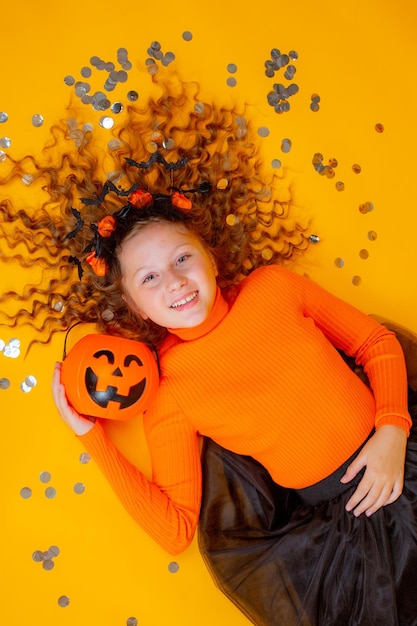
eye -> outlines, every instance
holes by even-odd
[[[182,255],[177,259],[177,264],[182,264],[188,259],[190,255],[186,254]]]
[[[146,283],[150,282],[155,279],[156,275],[154,274],[149,274],[144,278],[143,283]]]

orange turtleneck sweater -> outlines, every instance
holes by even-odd
[[[292,488],[303,488],[319,481],[337,469],[364,441],[374,426],[393,424],[408,431],[411,421],[407,409],[406,371],[401,349],[393,334],[353,307],[333,296],[309,280],[281,267],[273,266],[257,270],[240,283],[235,299],[228,305],[219,291],[210,317],[197,328],[173,330],[161,349],[161,380],[157,397],[144,417],[145,431],[151,454],[153,476],[151,482],[125,459],[106,436],[99,422],[81,439],[98,463],[126,508],[143,528],[170,553],[179,553],[191,543],[198,520],[201,494],[201,470],[198,435],[206,435],[234,452],[252,456],[265,466],[277,483]],[[373,394],[343,361],[335,347],[354,357],[368,375]]]

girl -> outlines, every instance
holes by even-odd
[[[58,363],[54,372],[53,395],[59,413],[97,461],[128,511],[161,546],[174,555],[184,550],[193,538],[201,511],[201,548],[217,582],[256,625],[417,625],[417,601],[408,580],[417,567],[416,520],[416,444],[414,430],[409,438],[404,489],[404,462],[412,421],[407,408],[407,381],[403,354],[394,334],[360,312],[285,267],[282,261],[307,244],[303,229],[288,217],[286,204],[273,199],[261,180],[254,150],[240,115],[204,106],[180,123],[187,149],[181,147],[176,112],[184,116],[184,95],[163,97],[153,106],[152,141],[156,149],[144,159],[150,136],[141,112],[130,110],[131,118],[118,137],[123,140],[116,158],[128,156],[119,187],[109,180],[101,187],[93,147],[81,144],[76,157],[59,161],[72,171],[61,172],[55,163],[40,169],[48,179],[51,201],[61,201],[62,217],[47,224],[48,205],[30,223],[41,230],[50,249],[49,264],[53,269],[60,254],[66,280],[74,264],[82,281],[73,280],[65,294],[66,311],[54,325],[96,318],[105,330],[144,340],[157,349],[161,368],[160,390],[143,418],[152,460],[153,476],[150,481],[124,458],[107,437],[99,421],[76,413],[67,401]],[[369,378],[370,388],[347,366],[339,351],[355,358]],[[161,147],[174,134],[176,148],[168,161]],[[64,280],[48,291],[49,306],[57,299]],[[2,208],[9,221],[18,219],[9,202]],[[206,438],[202,475],[199,439]],[[76,210],[73,205],[81,194],[82,202]]]

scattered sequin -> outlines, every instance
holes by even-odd
[[[139,93],[133,90],[130,90],[127,94],[127,96],[128,100],[132,102],[136,101],[139,97]]]
[[[227,71],[230,73],[236,73],[238,68],[237,69],[237,65],[233,63],[229,63],[227,66]]]
[[[58,597],[58,605],[63,608],[67,607],[70,603],[70,600],[68,596],[63,596],[65,595]]]
[[[314,234],[313,234],[309,236],[309,241],[312,243],[318,243],[320,241],[320,237],[318,235]]]
[[[274,254],[272,249],[270,248],[264,248],[261,253],[262,258],[266,260],[271,260]]]
[[[221,178],[217,183],[216,188],[220,190],[223,190],[227,188],[228,186],[228,180],[225,178]]]
[[[0,389],[8,389],[10,386],[10,380],[6,378],[1,378],[0,381]]]
[[[116,102],[111,105],[111,110],[114,114],[118,114],[123,111],[123,104],[120,102]]]
[[[270,132],[270,130],[266,127],[261,127],[259,128],[258,129],[258,135],[262,137],[266,137],[269,136]]]
[[[53,569],[54,567],[54,562],[50,559],[48,559],[43,561],[42,566],[46,571],[49,571]]]
[[[344,183],[342,181],[338,181],[335,186],[337,191],[344,191],[345,187]]]
[[[175,141],[171,138],[166,138],[168,139],[164,139],[162,143],[163,148],[167,149],[168,150],[172,150],[175,146]]]
[[[75,78],[72,76],[69,75],[64,78],[64,83],[68,86],[73,86],[75,83]]]
[[[6,153],[2,150],[0,150],[0,162],[2,162],[6,161],[7,157]]]
[[[371,230],[372,231],[369,231],[367,236],[370,241],[375,241],[377,238],[377,233],[375,231]]]
[[[107,116],[104,116],[100,118],[99,123],[100,126],[106,129],[111,129],[114,125],[114,121],[111,117]]]
[[[364,260],[365,260],[369,258],[369,254],[368,250],[365,249],[361,249],[359,253],[359,257]]]
[[[203,114],[205,109],[203,103],[200,102],[195,104],[194,109],[195,113],[199,114]]]
[[[23,499],[27,499],[31,497],[32,495],[32,490],[28,487],[23,487],[20,491],[20,495]]]
[[[52,499],[55,498],[56,494],[56,489],[53,487],[48,487],[45,491],[45,495],[48,499]]]
[[[237,81],[236,78],[232,77],[229,77],[226,82],[229,87],[235,87],[237,85]]]
[[[0,123],[5,123],[8,119],[8,114],[5,112],[0,112]]]
[[[271,163],[271,164],[274,169],[278,169],[281,168],[282,164],[280,160],[278,159],[273,159]]]
[[[52,309],[57,312],[62,312],[64,308],[64,304],[62,301],[58,301],[53,304]]]
[[[42,115],[38,114],[34,114],[32,117],[32,125],[36,127],[39,127],[43,125],[44,119]]]
[[[27,186],[31,185],[31,184],[33,181],[33,176],[30,174],[27,173],[23,175],[21,179],[22,183],[26,185]]]
[[[358,164],[353,164],[352,167],[353,172],[357,174],[361,173],[362,169],[360,165]]]
[[[354,286],[358,286],[360,285],[362,280],[360,276],[355,275],[355,276],[352,277],[352,283]]]
[[[170,562],[168,566],[168,569],[170,573],[177,573],[179,570],[179,565],[177,562],[173,561],[174,562]]]
[[[79,459],[82,464],[87,464],[91,461],[91,457],[89,453],[85,452],[84,452],[80,455]]]
[[[334,264],[337,268],[343,268],[345,263],[344,264],[344,260],[341,258],[339,257],[335,259]]]
[[[129,617],[126,622],[126,626],[138,626],[138,620],[134,617]]]
[[[233,214],[229,214],[226,218],[226,220],[225,220],[228,226],[234,226],[239,223],[239,219],[237,216]]]
[[[51,480],[51,476],[50,472],[46,471],[45,471],[41,473],[39,478],[42,483],[47,483]]]
[[[290,139],[287,138],[282,140],[281,147],[282,152],[287,153],[289,153],[290,152],[292,147],[292,143]]]
[[[105,309],[107,310],[104,310],[101,316],[103,320],[107,322],[113,319],[114,317],[114,312],[109,309]]]
[[[360,205],[359,208],[360,213],[365,214],[369,213],[370,212],[374,209],[374,206],[372,202],[367,202]]]
[[[18,358],[20,355],[20,340],[16,338],[14,338],[9,340],[9,341],[4,347],[2,351],[4,356],[6,357],[13,358]]]
[[[21,383],[20,387],[23,392],[27,393],[29,392],[36,386],[37,382],[36,378],[33,376],[29,376]]]
[[[191,41],[193,37],[192,33],[189,31],[184,31],[182,35],[182,36],[185,41]]]
[[[385,129],[384,128],[383,124],[379,123],[378,122],[375,126],[375,128],[376,132],[381,133],[383,133]]]
[[[80,494],[84,493],[85,489],[85,485],[81,483],[76,483],[73,488],[73,489],[76,494]]]
[[[0,147],[5,148],[10,148],[11,144],[11,139],[8,137],[1,137],[0,140]]]

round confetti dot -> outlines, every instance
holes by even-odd
[[[227,188],[228,186],[228,180],[225,178],[221,178],[217,183],[216,188],[220,190],[223,190]]]
[[[132,102],[136,101],[139,97],[139,96],[138,92],[132,90],[128,92],[127,95],[128,100]]]
[[[168,149],[166,150],[171,150],[174,148],[175,144],[174,140],[171,138],[166,138],[168,139],[164,139],[162,143],[163,148]]]
[[[365,260],[369,258],[369,254],[368,250],[365,249],[361,249],[359,253],[359,257],[364,260]]]
[[[82,464],[87,464],[91,461],[91,457],[89,453],[85,452],[84,452],[80,455],[79,459]]]
[[[326,167],[324,171],[325,174],[327,178],[331,179],[335,177],[335,172],[333,168],[331,167]]]
[[[239,220],[237,216],[232,214],[230,214],[226,217],[226,221],[227,225],[232,226],[234,226],[239,223]]]
[[[56,489],[52,487],[48,487],[45,491],[45,496],[49,499],[51,499],[55,498],[56,494]]]
[[[281,161],[277,159],[273,159],[271,163],[271,164],[274,169],[280,169],[282,164]]]
[[[10,148],[11,144],[11,139],[8,137],[1,137],[0,140],[0,147],[5,148]]]
[[[355,276],[352,277],[352,284],[355,286],[359,286],[361,284],[361,280],[362,280],[360,276],[355,275]]]
[[[20,490],[20,495],[23,499],[27,499],[31,497],[32,495],[32,491],[29,487],[25,487]]]
[[[309,241],[312,243],[319,243],[320,241],[320,237],[317,235],[313,234],[309,236]]]
[[[10,384],[10,380],[6,378],[1,378],[0,381],[0,389],[4,389],[5,390],[9,388],[11,383]]]
[[[359,206],[359,210],[361,214],[366,214],[370,212],[374,209],[374,206],[372,202],[368,202],[364,203]]]
[[[329,161],[329,166],[332,168],[336,168],[338,166],[338,162],[336,158],[330,158]]]
[[[189,31],[184,31],[182,35],[182,36],[185,41],[191,41],[193,37],[192,33]]]
[[[103,320],[107,322],[113,319],[114,317],[114,312],[109,309],[105,309],[107,310],[104,310],[101,316]]]
[[[27,376],[24,382],[28,387],[32,387],[36,386],[37,382],[36,378],[34,376],[30,375],[31,376]]]
[[[263,259],[267,260],[271,260],[273,256],[273,250],[269,248],[265,248],[264,250],[263,248],[261,255]]]
[[[352,167],[353,172],[356,174],[357,174],[361,173],[362,169],[360,165],[358,164],[353,164]]]
[[[281,147],[282,152],[287,153],[288,153],[291,151],[292,143],[290,139],[285,138],[285,139],[282,140]]]
[[[200,102],[195,104],[194,109],[195,113],[199,114],[203,114],[205,109],[203,103]]]
[[[58,301],[53,304],[52,309],[57,312],[62,312],[64,308],[64,304],[62,301]]]
[[[129,617],[126,621],[126,626],[138,626],[138,622],[137,618],[133,617]]]
[[[174,562],[170,562],[168,566],[168,569],[170,573],[177,573],[179,570],[179,565],[178,563],[173,561]]]
[[[43,561],[42,566],[44,570],[49,571],[53,569],[54,567],[54,562],[50,559],[48,559]]]
[[[343,268],[345,263],[343,262],[345,261],[341,258],[339,257],[334,260],[334,265],[338,268]]]
[[[70,600],[68,596],[60,596],[58,599],[58,605],[63,608],[67,607],[70,604]]]
[[[270,132],[270,130],[266,127],[261,127],[259,128],[258,129],[258,135],[262,137],[266,137],[269,136]]]
[[[119,102],[116,102],[110,107],[112,112],[115,114],[119,114],[123,109],[123,104]]]
[[[114,125],[114,121],[111,117],[107,116],[102,116],[104,117],[100,118],[99,123],[100,126],[106,129],[111,129]]]
[[[36,550],[32,555],[32,560],[35,562],[42,562],[44,559],[43,552],[39,550]]]
[[[344,183],[340,181],[338,181],[335,186],[337,191],[344,191],[345,187]]]
[[[7,156],[5,152],[2,150],[0,150],[0,162],[2,162],[6,161]]]
[[[237,80],[233,77],[229,77],[226,82],[229,87],[235,87],[237,84]]]
[[[377,133],[383,133],[385,129],[384,128],[383,124],[379,123],[378,122],[375,126],[375,129]]]
[[[0,123],[4,123],[7,122],[8,118],[8,114],[5,112],[0,112]]]
[[[85,488],[84,484],[80,483],[76,483],[73,488],[75,494],[80,494],[84,493],[85,489]]]
[[[32,125],[36,127],[39,127],[43,125],[44,119],[42,115],[38,114],[34,114],[32,117]]]
[[[237,65],[233,63],[231,63],[227,65],[227,71],[230,73],[236,73],[237,71]]]
[[[372,230],[373,231],[369,231],[367,236],[370,241],[375,241],[377,238],[377,234],[376,232]]]
[[[50,546],[50,548],[48,550],[48,555],[51,557],[49,558],[53,558],[59,555],[60,554],[60,550],[59,547],[54,545],[55,546]]]
[[[73,86],[75,83],[75,78],[72,76],[69,75],[64,78],[64,83],[68,86]]]
[[[49,472],[45,471],[41,473],[39,477],[41,482],[44,483],[48,483],[51,479],[51,475]]]

